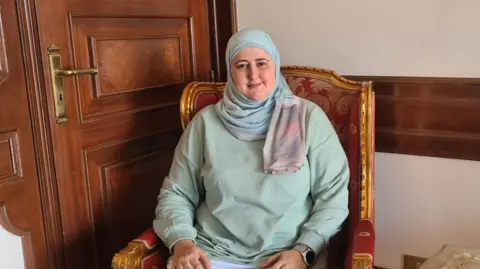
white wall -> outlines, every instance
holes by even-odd
[[[403,268],[402,254],[407,254],[425,257],[429,257],[438,251],[444,243],[463,246],[480,247],[480,162],[414,156],[376,153],[376,182],[375,187],[376,203],[376,244],[375,265],[393,269]]]
[[[23,249],[21,239],[21,237],[12,234],[7,231],[0,225],[0,269],[24,269],[24,262]]]
[[[449,0],[405,0],[401,1],[377,0],[350,1],[292,0],[237,0],[239,29],[256,26],[269,32],[279,48],[283,64],[309,65],[333,69],[344,75],[430,76],[437,77],[480,77],[480,0],[453,1]],[[376,183],[375,187],[376,201],[376,265],[392,269],[403,269],[403,253],[427,257],[438,251],[444,243],[480,247],[480,162],[380,153],[376,153]]]
[[[271,34],[280,50],[284,64],[294,64],[317,65],[333,69],[344,75],[449,76],[454,77],[480,77],[480,69],[480,1],[476,0],[453,1],[449,0],[374,0],[352,1],[292,0],[237,0],[239,29],[247,27],[260,27]]]

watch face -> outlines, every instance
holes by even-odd
[[[316,256],[315,252],[311,250],[308,246],[302,244],[298,244],[293,247],[302,254],[304,261],[308,266],[312,266],[316,261]]]
[[[315,252],[311,251],[307,251],[305,254],[306,261],[308,265],[313,265],[315,263],[316,259],[316,257]]]

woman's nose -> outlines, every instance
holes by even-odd
[[[254,66],[250,68],[249,69],[249,73],[248,71],[249,79],[254,79],[258,77],[258,69]]]

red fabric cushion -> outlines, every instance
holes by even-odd
[[[360,139],[358,126],[359,120],[359,112],[360,92],[348,91],[338,87],[326,80],[316,79],[298,76],[285,76],[286,80],[293,92],[298,96],[309,100],[315,103],[321,107],[331,122],[347,155],[350,170],[349,195],[349,209],[350,213],[348,219],[343,225],[342,230],[330,240],[328,261],[329,267],[336,268],[342,268],[352,261],[344,258],[351,252],[351,245],[353,236],[353,232],[359,220],[359,197],[360,191],[359,184],[360,180],[359,169],[360,169],[359,162],[360,152],[359,143]]]
[[[145,230],[140,236],[133,240],[134,241],[143,243],[148,249],[152,249],[153,248],[158,244],[159,240],[153,228],[148,228],[150,229]]]
[[[165,269],[167,266],[167,260],[165,255],[160,251],[155,251],[155,252],[149,255],[142,260],[141,265],[141,269]]]
[[[220,94],[208,93],[201,93],[197,95],[195,105],[195,109],[194,114],[198,113],[198,111],[211,104],[215,104],[216,103],[220,100],[218,96]],[[192,117],[194,116],[193,114]]]

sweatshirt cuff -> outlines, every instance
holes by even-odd
[[[184,239],[192,240],[195,244],[195,239],[197,234],[195,228],[192,227],[188,225],[180,225],[175,227],[174,227],[168,235],[167,238],[166,242],[167,246],[170,251],[171,254],[173,254],[173,248],[176,243],[181,240],[186,240]]]
[[[324,238],[325,237],[315,232],[307,230],[304,230],[301,234],[300,236],[295,243],[298,244],[304,244],[310,247],[315,253],[317,255],[321,252],[322,252],[325,247],[326,243]]]

